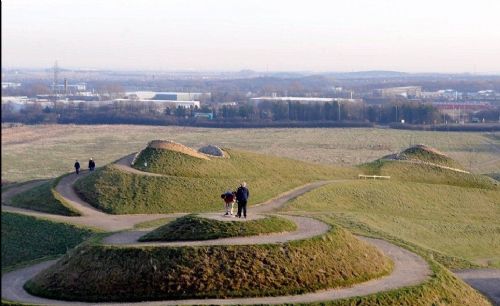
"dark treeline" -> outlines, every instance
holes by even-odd
[[[22,110],[16,110],[12,104],[2,104],[2,122],[16,122],[28,124],[49,123],[79,123],[92,124],[115,123],[146,124],[175,124],[184,125],[205,122],[209,125],[226,124],[238,125],[243,123],[256,125],[280,122],[327,122],[331,125],[342,122],[377,124],[387,124],[404,121],[410,124],[425,124],[440,123],[448,118],[444,117],[431,105],[415,103],[406,103],[382,105],[368,105],[361,103],[321,103],[306,104],[291,102],[262,102],[257,105],[250,103],[242,103],[235,106],[227,106],[205,105],[200,108],[178,108],[172,109],[155,103],[127,102],[116,102],[94,106],[84,102],[80,103],[58,103],[43,107],[39,104],[27,104]],[[212,115],[212,119],[197,117],[201,115]]]

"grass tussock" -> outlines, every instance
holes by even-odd
[[[102,168],[76,182],[75,188],[82,198],[96,207],[108,213],[117,214],[147,213],[198,212],[221,210],[222,202],[219,195],[228,188],[235,189],[242,180],[249,184],[250,194],[249,205],[261,202],[301,185],[318,180],[342,177],[353,177],[356,173],[354,169],[346,169],[310,164],[287,159],[233,150],[229,151],[231,159],[221,159],[203,160],[177,152],[152,149],[146,149],[138,160],[137,165],[144,165],[144,158],[148,158],[148,171],[162,173],[167,176],[146,176],[121,171],[111,165]]]
[[[14,196],[9,204],[13,206],[48,213],[69,216],[78,216],[81,214],[70,205],[66,203],[64,199],[55,189],[61,177],[54,180],[47,182]]]
[[[156,229],[140,238],[139,241],[178,241],[201,240],[205,240],[232,237],[257,235],[261,234],[293,231],[297,228],[294,222],[288,220],[280,217],[272,216],[260,219],[243,222],[239,221],[221,221],[204,218],[193,215],[189,215],[184,217],[179,218],[174,221]]]
[[[293,200],[286,209],[290,211],[298,211],[323,215],[333,213],[347,222],[341,225],[363,224],[432,250],[454,257],[463,258],[469,261],[479,261],[484,258],[490,258],[492,263],[500,261],[500,227],[498,221],[500,217],[500,190],[493,190],[429,184],[386,181],[361,181],[355,181],[331,184],[312,191]],[[440,262],[454,269],[459,261],[454,261],[444,256]]]
[[[272,245],[182,247],[161,247],[125,248],[97,245],[83,247],[66,256],[54,266],[43,272],[27,283],[25,287],[30,293],[51,298],[71,300],[77,299],[95,302],[114,301],[129,301],[198,298],[210,298],[270,296],[304,293],[326,288],[347,286],[389,273],[392,268],[391,261],[373,247],[354,238],[349,232],[337,227],[326,234],[312,239]]]
[[[91,230],[77,227],[67,224],[48,221],[34,218],[34,217],[20,215],[12,213],[2,212],[2,242],[1,247],[2,253],[1,257],[2,261],[2,269],[25,262],[49,256],[60,255],[66,252],[91,236],[94,232]]]

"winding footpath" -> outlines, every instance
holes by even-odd
[[[79,198],[72,188],[75,181],[82,176],[71,174],[64,177],[55,189],[68,203],[81,212],[82,216],[76,217],[61,216],[38,212],[2,205],[2,211],[10,211],[65,222],[93,227],[108,231],[121,231],[111,235],[104,239],[103,243],[124,245],[131,247],[149,245],[179,246],[198,245],[238,245],[280,243],[293,240],[308,238],[326,233],[330,228],[327,224],[311,218],[279,214],[280,216],[291,220],[297,224],[297,229],[292,232],[255,236],[228,238],[202,241],[168,242],[161,243],[153,242],[140,243],[136,240],[147,231],[123,231],[131,228],[137,223],[168,217],[178,217],[186,214],[163,214],[111,215],[103,213]],[[358,238],[376,247],[394,262],[394,269],[391,274],[380,278],[357,284],[347,288],[336,288],[298,295],[269,297],[218,299],[198,299],[161,301],[133,303],[97,303],[110,305],[129,305],[230,304],[270,304],[318,302],[370,294],[419,284],[427,280],[432,273],[426,261],[419,256],[405,249],[383,240],[363,237]],[[54,264],[57,260],[51,260],[7,273],[2,276],[2,298],[7,300],[32,304],[67,305],[95,305],[96,303],[88,303],[61,301],[42,298],[30,295],[23,288],[24,283],[40,272]],[[283,206],[287,201],[326,184],[340,181],[321,181],[305,185],[284,193],[273,199],[251,207],[251,211],[256,214],[254,218],[259,218],[258,214],[268,213]],[[144,172],[131,168],[130,163],[135,155],[130,155],[116,162],[114,166],[122,170],[144,175],[159,175]],[[235,221],[235,219],[222,217],[214,213],[198,215],[219,220]],[[9,197],[15,194],[15,190],[11,190],[7,197],[2,196],[2,203],[8,204]],[[21,187],[17,187],[19,191],[26,190]]]

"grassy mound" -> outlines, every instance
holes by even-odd
[[[500,217],[500,191],[452,186],[416,183],[408,183],[388,181],[368,181],[360,180],[332,184],[319,188],[292,200],[286,209],[290,211],[308,212],[323,215],[333,215],[338,219],[343,220],[342,226],[355,223],[371,227],[392,235],[447,255],[475,262],[488,257],[492,265],[497,267],[500,262],[500,229],[498,221]],[[457,268],[456,264],[460,262],[445,257],[441,259],[435,258],[450,268]]]
[[[228,150],[231,158],[204,160],[174,151],[147,148],[140,155],[136,164],[139,169],[164,174],[166,176],[150,176],[130,173],[109,165],[102,168],[76,182],[75,188],[82,198],[96,207],[106,212],[116,214],[143,213],[200,212],[222,210],[221,193],[229,188],[235,189],[242,180],[248,183],[250,191],[249,205],[261,202],[301,185],[314,181],[339,177],[353,177],[357,172],[353,169],[336,168],[329,166],[311,164],[294,160],[232,150]],[[138,166],[143,164],[147,160],[147,169],[143,169]]]
[[[499,183],[489,177],[482,175],[454,171],[427,164],[406,163],[395,160],[376,160],[376,161],[358,166],[364,174],[373,175],[384,175],[391,176],[391,180],[437,184],[455,185],[455,186],[490,189],[498,189]]]
[[[303,293],[331,287],[347,286],[389,273],[392,267],[391,261],[373,247],[356,239],[348,231],[335,227],[327,234],[310,239],[281,244],[261,245],[185,247],[161,247],[125,248],[97,245],[81,247],[65,257],[52,267],[38,275],[24,286],[30,293],[46,297],[70,300],[83,300],[95,302],[114,301],[132,301],[170,299],[269,296]]]
[[[411,147],[404,150],[400,153],[395,156],[396,159],[401,160],[419,161],[422,162],[430,163],[442,166],[460,169],[464,169],[458,162],[441,152],[434,148],[424,145],[417,145]]]
[[[83,241],[92,235],[93,231],[62,223],[57,223],[38,219],[33,217],[4,212],[1,215],[2,223],[2,242],[1,247],[2,253],[1,258],[2,264],[2,268],[45,257],[63,254]]]
[[[204,154],[193,149],[176,142],[167,140],[154,140],[149,143],[147,148],[149,149],[153,149],[169,151],[176,152],[197,158],[204,159],[208,160],[210,158]]]
[[[261,219],[253,220],[244,222],[240,221],[221,221],[204,218],[193,215],[189,215],[184,217],[179,218],[172,222],[158,228],[140,238],[139,241],[177,241],[200,240],[216,239],[221,238],[243,236],[249,236],[277,232],[287,232],[296,230],[296,226],[293,222],[283,218],[272,216]]]
[[[316,165],[289,159],[229,149],[224,150],[232,157],[227,159],[215,158],[208,160],[201,159],[175,151],[158,149],[148,147],[139,154],[134,167],[142,171],[174,176],[197,178],[230,178],[237,179],[284,176],[291,177],[299,176],[302,174],[306,176],[315,175],[320,175],[323,177],[327,175],[332,175],[334,171],[340,170],[331,166]],[[238,180],[229,186],[237,187]],[[144,165],[146,161],[147,166]]]
[[[59,178],[52,181],[47,182],[14,196],[8,204],[13,206],[23,208],[54,214],[70,216],[78,216],[81,214],[75,209],[66,203],[59,193],[55,191],[55,187],[61,178]]]

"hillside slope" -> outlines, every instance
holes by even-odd
[[[227,150],[231,158],[213,158],[208,160],[195,157],[176,151],[146,148],[139,157],[135,165],[143,165],[147,160],[147,167],[138,169],[163,174],[154,176],[128,172],[118,169],[111,164],[76,182],[75,188],[82,198],[96,207],[108,213],[118,214],[139,213],[201,212],[221,210],[222,206],[220,194],[228,189],[235,190],[241,181],[246,181],[250,190],[249,204],[259,203],[296,187],[313,181],[336,178],[353,177],[357,172],[353,169],[311,164],[294,160],[234,150]]]

